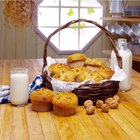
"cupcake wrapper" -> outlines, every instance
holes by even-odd
[[[65,116],[69,116],[75,114],[75,108],[65,108],[59,107],[54,105],[53,108],[53,112],[57,115]]]
[[[33,111],[42,112],[46,112],[52,110],[52,103],[32,103],[32,109]]]

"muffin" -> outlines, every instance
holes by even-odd
[[[78,81],[77,77],[83,73],[84,72],[88,71],[89,70],[85,67],[79,66],[77,67],[71,68],[71,72],[75,75],[75,82],[79,82]]]
[[[48,71],[49,70],[51,76],[53,77],[53,76],[57,74],[66,72],[66,71],[70,70],[70,68],[67,64],[61,63],[55,63],[51,65],[48,67]]]
[[[89,71],[84,71],[79,75],[77,76],[77,80],[78,82],[82,82],[86,80],[92,80],[96,82],[99,82],[103,79],[101,75],[95,71],[87,70]]]
[[[67,116],[75,114],[77,105],[78,105],[78,98],[74,93],[70,92],[60,92],[56,94],[53,96],[52,102],[53,106],[53,111],[56,115]]]
[[[97,58],[91,58],[93,59],[87,58],[85,61],[85,66],[90,70],[94,71],[101,67],[106,67],[106,62],[101,59]]]
[[[87,71],[88,69],[86,67],[78,66],[77,67],[71,68],[71,71],[77,76],[83,72],[83,71]]]
[[[86,55],[82,53],[74,53],[76,54],[69,55],[67,58],[67,62],[68,64],[71,68],[79,66],[84,66],[84,64],[86,59]]]
[[[103,79],[110,79],[113,75],[115,72],[115,71],[108,67],[103,67],[99,69],[98,68],[97,73],[99,73],[99,75],[101,75]]]
[[[53,77],[59,80],[67,82],[74,82],[75,80],[75,75],[76,77],[75,73],[71,72],[73,71],[68,70],[66,71],[61,72],[60,70],[60,73],[54,74]]]
[[[35,91],[30,94],[30,98],[32,105],[32,110],[40,112],[50,111],[52,108],[52,98],[54,94],[54,92],[50,90],[45,88],[40,88],[42,89],[39,89]]]

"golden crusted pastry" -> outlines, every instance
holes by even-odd
[[[86,55],[82,53],[74,53],[76,54],[69,55],[67,58],[67,62],[71,62],[84,60],[85,62],[86,58]]]
[[[109,79],[113,76],[114,72],[115,71],[108,67],[103,67],[99,69],[98,68],[97,73],[99,73],[103,78],[104,79]]]
[[[55,63],[51,65],[48,67],[48,69],[52,77],[54,74],[61,73],[62,73],[68,70],[70,70],[69,66],[67,64],[61,63]]]
[[[83,66],[84,66],[84,63],[86,59],[86,55],[82,53],[76,53],[71,55],[70,54],[67,58],[67,62],[68,64],[72,69],[72,67]]]
[[[87,58],[85,62],[85,65],[90,65],[102,67],[106,67],[106,62],[101,59],[97,58],[91,58],[93,59]]]
[[[60,72],[56,74],[53,75],[53,77],[59,80],[67,82],[74,82],[75,80],[75,75],[76,77],[75,73],[71,72],[73,71],[68,70],[66,71]]]
[[[85,66],[91,70],[96,70],[101,67],[106,67],[107,66],[106,62],[101,59],[97,58],[91,58],[93,59],[87,58],[85,61]]]
[[[101,75],[95,71],[87,70],[89,71],[85,71],[81,73],[81,74],[77,76],[77,81],[81,82],[85,80],[89,80],[90,79],[95,81],[96,82],[100,82],[102,79]]]
[[[62,115],[66,116],[75,114],[75,110],[78,104],[78,98],[74,93],[70,92],[60,92],[54,95],[52,100],[53,108],[53,112],[58,115]]]
[[[51,101],[52,103],[52,98],[54,94],[54,92],[50,90],[45,88],[40,88],[42,89],[39,89],[31,93],[30,96],[31,101],[32,105],[32,109],[35,111],[47,111],[51,110],[52,106],[52,105]]]
[[[79,66],[77,67],[71,68],[71,70],[75,75],[76,76],[80,75],[82,72],[87,71],[89,70],[85,67]]]

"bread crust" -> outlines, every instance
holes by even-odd
[[[86,56],[85,54],[81,53],[76,53],[71,55],[70,54],[67,58],[67,61],[68,63],[78,61],[85,61],[87,57]]]

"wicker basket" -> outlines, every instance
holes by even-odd
[[[90,99],[94,102],[99,99],[105,100],[106,98],[111,97],[117,93],[119,88],[119,81],[110,80],[110,81],[105,82],[98,84],[85,84],[81,85],[77,88],[72,91],[74,93],[77,95],[79,100],[79,104],[83,104],[85,100]],[[45,71],[45,68],[47,64],[47,58],[46,60],[47,54],[47,47],[52,36],[63,29],[64,29],[75,23],[80,22],[87,22],[95,25],[101,29],[107,36],[111,42],[113,48],[117,58],[118,64],[121,69],[122,65],[122,59],[117,50],[115,46],[116,45],[112,37],[111,33],[110,33],[103,27],[97,23],[93,21],[84,19],[77,19],[79,20],[74,20],[69,22],[62,26],[61,26],[52,33],[49,35],[47,39],[44,47],[43,58],[43,62],[42,75],[44,82],[44,87],[46,87],[52,90],[51,79],[48,75],[47,71]]]

